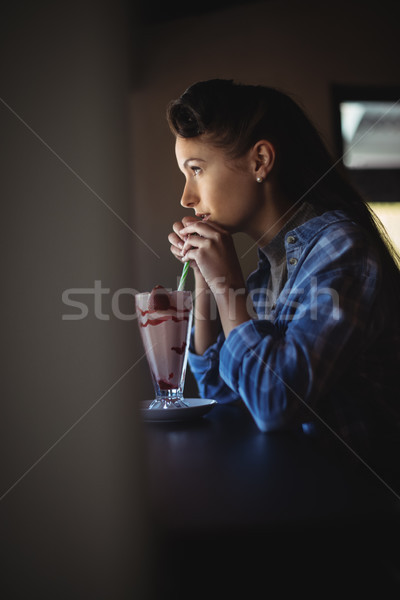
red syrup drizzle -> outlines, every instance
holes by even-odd
[[[167,321],[171,320],[175,322],[188,321],[189,316],[184,316],[180,318],[172,314],[169,314],[164,316],[152,319],[148,318],[147,321],[139,323],[140,327],[147,327],[148,325],[155,326]],[[145,310],[139,309],[140,313],[141,313],[142,317],[156,313],[161,312],[154,310]],[[190,312],[190,309],[185,309],[179,310],[175,307],[172,306],[168,309],[171,311],[175,311],[177,314],[188,313]]]
[[[175,322],[188,321],[188,317],[184,317],[180,319],[176,317],[169,315],[169,316],[157,318],[158,319],[149,319],[143,323],[139,323],[140,327],[147,327],[148,325],[155,326],[160,324],[169,320],[171,320]]]
[[[184,340],[181,347],[171,347],[171,350],[174,350],[178,355],[182,355],[184,352],[186,347],[186,343]]]
[[[178,309],[177,307],[170,305],[170,307],[165,310],[172,311],[173,311],[178,314],[182,314],[189,313],[191,309],[183,307],[183,308]],[[140,313],[144,318],[144,316],[160,312],[164,312],[159,309],[158,310],[154,309],[143,310],[139,308]]]
[[[167,390],[174,389],[177,387],[164,379],[160,379],[158,380],[157,381],[158,385],[161,390]],[[174,375],[174,374],[172,371],[169,375],[169,379],[172,379]]]

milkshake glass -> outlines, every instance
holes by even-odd
[[[135,301],[139,328],[153,382],[155,393],[155,398],[151,403],[148,409],[160,409],[181,408],[187,405],[184,400],[183,393],[186,371],[189,341],[193,315],[193,308],[192,295],[190,291],[169,291],[158,285],[152,292],[136,294]]]

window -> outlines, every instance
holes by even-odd
[[[341,159],[349,177],[353,184],[368,201],[386,228],[395,245],[400,249],[400,87],[382,87],[346,86],[334,85],[332,90],[334,121],[334,129],[337,157]]]

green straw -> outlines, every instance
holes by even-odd
[[[179,283],[178,287],[178,291],[180,291],[184,290],[185,283],[187,276],[189,268],[189,262],[191,261],[186,261],[183,267],[183,268]]]

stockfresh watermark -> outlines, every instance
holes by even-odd
[[[234,320],[236,316],[238,297],[242,296],[246,297],[246,305],[249,318],[273,320],[278,314],[281,321],[294,321],[304,319],[316,321],[322,316],[326,318],[327,314],[334,320],[340,320],[341,316],[340,301],[340,295],[336,289],[318,283],[317,277],[311,277],[306,288],[298,287],[289,288],[285,287],[277,299],[267,288],[257,288],[249,291],[245,288],[235,289],[228,289],[228,308],[229,318]],[[90,316],[102,321],[109,321],[111,318],[124,321],[133,321],[137,319],[137,313],[135,305],[135,296],[143,292],[134,288],[124,287],[112,291],[110,287],[104,286],[101,280],[94,280],[92,287],[71,287],[62,291],[61,298],[64,308],[62,315],[62,321],[81,321]],[[214,287],[213,292],[207,290],[211,303],[213,297],[215,301],[211,304],[213,308],[206,318],[213,320],[218,319],[218,311],[217,307],[219,294],[226,294],[223,278],[219,278],[218,285]],[[195,308],[195,319],[204,320],[200,310],[196,310],[196,293],[193,292]],[[168,292],[172,292],[173,288],[165,288]]]

